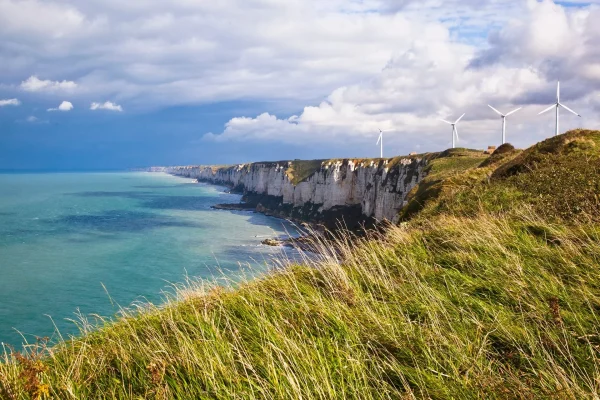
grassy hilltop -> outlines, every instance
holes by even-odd
[[[319,257],[229,289],[196,285],[181,291],[178,299],[161,308],[149,306],[77,338],[46,349],[42,342],[24,354],[7,351],[0,366],[0,399],[56,398],[61,399],[133,398],[138,399],[202,398],[329,399],[412,399],[593,399],[600,395],[600,132],[578,130],[547,140],[522,152],[504,145],[490,157],[459,148],[436,155],[429,164],[429,176],[410,194],[409,203],[402,212],[403,223],[367,238],[340,237],[335,250],[322,243]]]

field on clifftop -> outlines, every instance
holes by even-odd
[[[408,206],[401,213],[403,223],[362,238],[340,234],[335,245],[320,243],[318,255],[301,264],[275,270],[266,277],[229,288],[197,283],[182,288],[177,297],[162,307],[149,306],[126,312],[123,316],[96,329],[82,323],[82,336],[47,348],[42,340],[21,353],[4,348],[0,365],[0,399],[232,399],[414,399],[598,399],[600,393],[600,132],[579,130],[549,139],[521,152],[506,144],[490,157],[460,149],[446,151],[430,162],[427,178],[410,193]]]

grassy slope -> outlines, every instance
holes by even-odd
[[[125,317],[93,333],[26,357],[8,352],[0,369],[0,398],[21,399],[50,396],[61,399],[76,398],[431,398],[435,399],[486,398],[597,398],[600,391],[600,320],[600,229],[597,224],[600,147],[600,132],[577,132],[552,139],[529,150],[490,158],[483,168],[476,154],[457,151],[431,161],[429,178],[412,195],[410,221],[399,227],[391,227],[380,236],[366,239],[340,238],[338,253],[324,245],[319,259],[278,271],[266,278],[249,282],[235,289],[191,287],[180,293],[180,301]]]
[[[290,167],[286,171],[286,173],[291,182],[296,185],[303,181],[307,179],[312,175],[318,170],[320,169],[322,164],[324,160],[309,160],[305,161],[301,160],[295,160],[290,163]]]
[[[411,218],[421,211],[430,200],[436,201],[446,186],[456,178],[463,184],[473,180],[466,177],[465,172],[475,168],[485,162],[489,161],[490,157],[486,156],[480,151],[459,148],[446,150],[445,152],[428,155],[429,162],[425,170],[427,175],[415,189],[409,195],[408,199],[409,203],[401,212],[402,219],[406,220]]]
[[[419,217],[428,218],[443,213],[474,216],[483,212],[498,215],[521,209],[525,205],[531,206],[535,213],[548,220],[557,221],[599,221],[600,210],[600,132],[596,131],[576,130],[544,141],[522,152],[512,151],[494,163],[483,163],[482,167],[468,170],[444,180],[431,201],[417,193],[412,194],[411,202],[424,207]]]

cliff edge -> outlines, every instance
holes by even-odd
[[[188,166],[170,167],[165,170],[174,175],[196,179],[201,182],[225,185],[242,194],[246,207],[274,216],[321,224],[330,229],[335,228],[342,222],[346,228],[353,229],[372,225],[377,222],[386,220],[396,223],[399,219],[399,212],[406,203],[409,192],[418,185],[427,174],[429,163],[436,158],[469,156],[481,161],[482,152],[461,149],[439,153],[433,153],[389,159],[348,159],[330,160],[262,162],[229,166]]]

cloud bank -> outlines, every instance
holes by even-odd
[[[394,128],[385,141],[390,152],[405,153],[420,148],[433,150],[449,146],[451,133],[437,118],[455,119],[464,112],[468,113],[461,123],[461,146],[484,146],[498,141],[501,120],[487,107],[489,103],[502,110],[524,107],[508,123],[509,140],[523,146],[553,133],[553,118],[536,114],[553,101],[557,79],[563,83],[563,99],[585,117],[579,120],[565,116],[563,127],[598,127],[600,106],[600,38],[598,1],[576,2],[481,0],[333,0],[326,2],[314,0],[226,0],[219,2],[139,0],[133,3],[113,0],[0,0],[0,77],[0,96],[15,96],[1,91],[3,86],[58,100],[67,90],[73,101],[88,102],[109,98],[119,102],[93,102],[89,109],[122,112],[124,105],[129,112],[224,102],[265,103],[264,110],[232,117],[223,128],[207,134],[200,127],[197,135],[209,143],[268,141],[300,146],[348,147],[359,152],[375,145],[378,129]]]
[[[553,132],[553,118],[546,116],[538,117],[537,113],[555,100],[556,80],[563,80],[562,98],[584,115],[583,121],[564,114],[563,129],[581,126],[600,127],[598,114],[600,93],[600,55],[596,44],[600,42],[600,31],[595,23],[600,17],[600,10],[595,7],[570,9],[547,1],[528,1],[519,18],[509,19],[501,29],[491,33],[486,46],[457,41],[448,29],[413,30],[406,33],[412,38],[388,62],[384,68],[370,79],[335,89],[319,104],[304,107],[300,114],[280,119],[268,112],[254,117],[235,117],[227,123],[223,132],[205,134],[204,141],[278,141],[298,145],[308,142],[331,146],[349,141],[366,144],[373,140],[373,151],[379,129],[395,129],[387,138],[396,152],[413,151],[417,145],[431,149],[448,147],[451,140],[450,130],[438,118],[457,119],[463,112],[467,113],[460,129],[463,133],[461,145],[481,147],[498,143],[501,124],[497,115],[487,107],[488,103],[507,111],[521,106],[525,109],[509,121],[509,139],[522,145],[541,139]]]
[[[178,1],[167,3],[149,0],[126,2],[92,0],[84,2],[73,0],[0,0],[0,76],[22,82],[24,72],[32,76],[20,85],[25,90],[77,89],[92,96],[124,99],[138,107],[207,103],[218,101],[255,99],[284,101],[294,108],[321,99],[336,88],[367,79],[379,72],[396,53],[421,35],[425,38],[437,31],[447,31],[448,25],[470,32],[481,27],[483,19],[486,27],[501,24],[507,14],[515,13],[515,6],[498,5],[494,0],[476,2],[485,12],[477,11],[470,2],[451,0],[440,6],[439,0],[408,1],[341,0],[323,1],[226,0],[221,2]],[[41,71],[55,80],[37,78]],[[45,15],[42,22],[35,15]]]

